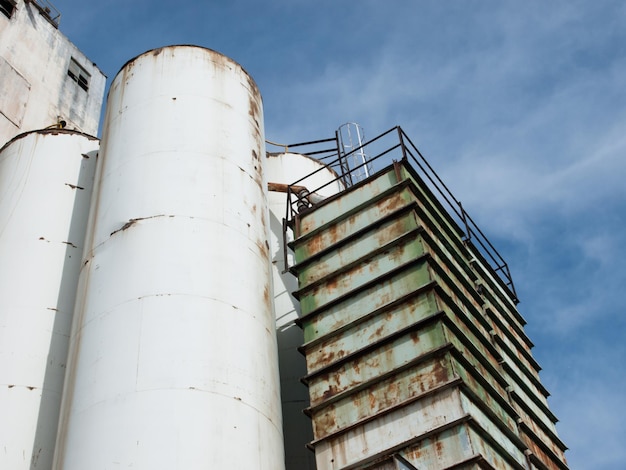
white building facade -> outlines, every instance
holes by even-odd
[[[0,146],[20,133],[56,126],[79,131],[91,135],[97,134],[106,78],[102,71],[58,30],[58,18],[53,11],[49,11],[36,1],[16,0],[0,0],[0,99]]]

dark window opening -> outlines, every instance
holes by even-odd
[[[83,67],[78,64],[74,58],[71,58],[70,63],[68,70],[68,76],[72,78],[83,90],[88,91],[90,79],[90,75]]]
[[[6,16],[7,18],[11,18],[15,9],[15,5],[16,5],[15,1],[11,0],[0,0],[0,12]]]

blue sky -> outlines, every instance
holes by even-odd
[[[266,138],[281,143],[330,137],[339,125],[350,120],[361,124],[369,138],[397,124],[402,126],[509,263],[521,301],[519,308],[528,322],[526,331],[535,344],[534,355],[542,366],[541,380],[552,393],[549,404],[560,420],[557,431],[570,449],[567,454],[571,469],[626,469],[626,325],[622,292],[626,287],[626,81],[626,4],[618,1],[511,1],[328,0],[229,0],[170,2],[139,0],[88,2],[81,0],[53,0],[62,15],[60,29],[112,79],[126,61],[148,49],[173,44],[195,44],[218,50],[240,63],[256,80],[264,99]]]

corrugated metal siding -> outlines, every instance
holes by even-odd
[[[300,348],[306,359],[308,375],[302,380],[309,386],[311,405],[306,411],[312,417],[318,470],[393,468],[387,459],[398,453],[417,468],[527,468],[535,462],[548,468],[565,469],[564,447],[554,432],[554,419],[545,400],[547,393],[538,379],[539,366],[530,354],[532,344],[523,331],[524,320],[493,274],[462,238],[462,233],[415,172],[403,162],[391,166],[363,182],[296,217],[294,248],[296,263],[290,270],[299,277],[299,289],[295,294],[301,303],[302,315],[298,323],[304,329],[305,344]]]

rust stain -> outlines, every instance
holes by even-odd
[[[372,409],[376,408],[376,402],[377,402],[375,394],[370,391],[368,394],[368,399],[369,407]]]
[[[269,245],[266,239],[264,242],[258,241],[255,242],[255,244],[259,250],[260,253],[263,258],[268,259],[269,259]]]
[[[372,357],[368,362],[368,364],[370,367],[375,369],[380,368],[381,364],[380,358],[376,357]]]
[[[416,331],[412,331],[411,333],[410,331],[409,337],[411,338],[412,342],[416,344],[420,342],[420,340],[419,333]]]
[[[130,219],[129,221],[124,224],[121,228],[114,231],[110,234],[111,236],[118,232],[123,231],[129,228],[136,223],[136,222],[141,219]]]
[[[337,423],[335,418],[336,414],[335,407],[336,406],[332,405],[326,409],[323,414],[318,415],[314,417],[315,435],[316,439],[327,435],[331,432],[337,428]]]
[[[435,442],[435,449],[436,453],[438,456],[442,456],[444,452],[444,447],[442,442],[438,440],[436,441]]]
[[[433,375],[436,383],[443,383],[447,382],[449,377],[447,365],[447,359],[441,358],[435,362],[434,367]]]
[[[264,286],[263,296],[266,306],[271,307],[271,300],[269,288],[266,286]]]
[[[329,384],[328,387],[323,393],[320,401],[323,401],[328,399],[332,397],[338,393],[339,391],[336,385]]]
[[[255,124],[255,130],[258,136],[260,133],[259,115],[260,113],[259,107],[253,96],[249,96],[249,114]],[[256,92],[256,85],[254,89]]]
[[[339,282],[339,279],[335,277],[327,282],[324,287],[327,292],[329,292],[337,290]]]
[[[158,215],[150,216],[146,217],[142,217],[129,219],[129,221],[125,223],[122,227],[112,232],[111,231],[110,237],[111,236],[117,233],[125,230],[133,226],[136,222],[149,219],[161,217],[165,217],[164,213]],[[167,217],[174,217],[171,215]]]
[[[371,341],[375,339],[378,339],[382,337],[383,333],[385,330],[385,325],[382,325],[376,329],[368,338]]]
[[[337,353],[333,349],[326,348],[321,349],[322,353],[319,356],[316,361],[311,363],[310,366],[315,369],[319,367],[319,366],[323,366],[332,363],[336,359]]]

